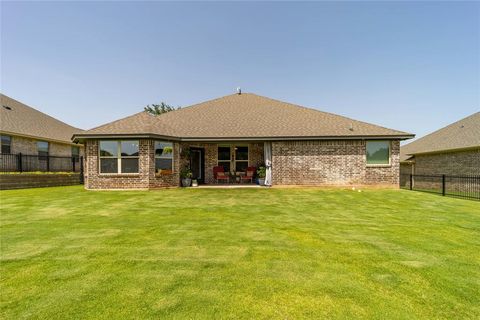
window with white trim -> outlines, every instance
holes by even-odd
[[[390,141],[370,140],[372,141],[366,141],[366,151],[367,165],[390,165]]]
[[[173,173],[173,143],[164,141],[155,141],[155,169],[157,173]]]
[[[100,163],[99,165],[100,173],[118,174],[125,173],[139,173],[139,140],[105,140],[99,142],[99,149]]]

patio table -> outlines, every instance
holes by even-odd
[[[229,172],[230,178],[230,183],[234,184],[235,183],[239,184],[241,181],[241,176],[245,175],[245,172],[235,172],[231,171],[233,172]]]

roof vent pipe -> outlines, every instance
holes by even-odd
[[[236,91],[238,95],[241,95],[241,88],[239,87],[237,87]]]

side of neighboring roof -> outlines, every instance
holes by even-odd
[[[37,110],[3,94],[0,94],[1,105],[0,110],[0,132],[8,134],[43,139],[61,143],[72,144],[71,138],[73,134],[83,132],[83,130],[76,128],[65,123]]]
[[[480,112],[477,112],[469,116],[440,129],[406,145],[401,147],[401,154],[400,161],[407,161],[412,155],[424,153],[432,153],[457,150],[463,150],[473,148],[480,148]]]
[[[377,138],[385,137],[402,139],[413,138],[413,134],[386,128],[337,115],[284,102],[248,93],[230,95],[201,103],[155,117],[142,112],[87,131],[74,137],[77,139],[117,135],[145,135],[169,137],[175,139],[189,141],[230,140],[247,140],[319,139],[350,138],[368,137]]]

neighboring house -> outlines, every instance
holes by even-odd
[[[51,156],[78,157],[84,155],[83,145],[71,142],[71,136],[76,132],[81,132],[82,130],[71,126],[60,121],[26,105],[7,96],[0,94],[1,105],[0,110],[0,116],[1,154],[16,154],[21,153],[26,155]]]
[[[456,176],[469,175],[480,175],[480,111],[472,115],[438,130],[406,145],[401,147],[401,174],[434,175],[452,175]]]
[[[251,166],[259,167],[271,162],[272,185],[383,185],[399,187],[399,164],[400,140],[412,138],[414,135],[291,104],[252,94],[234,94],[156,116],[144,112],[74,135],[73,139],[86,145],[85,187],[90,189],[154,188],[179,185],[180,180],[179,173],[182,168],[190,166],[196,179],[203,183],[215,183],[213,167],[223,166],[225,172],[233,171],[240,172]]]

